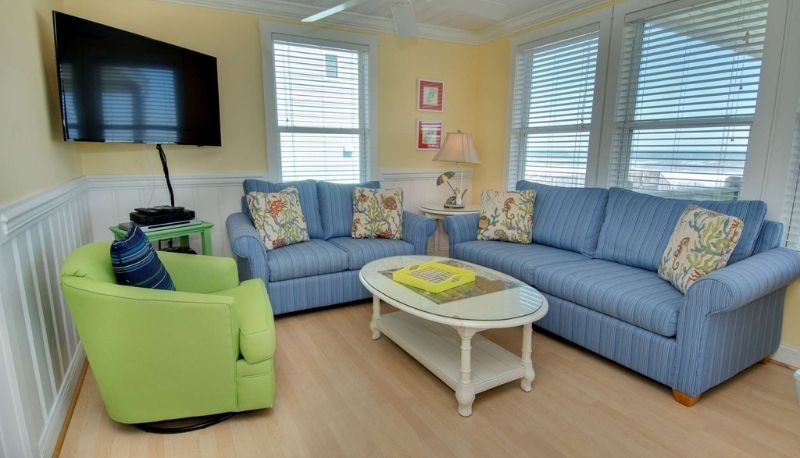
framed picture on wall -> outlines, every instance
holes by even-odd
[[[417,150],[440,150],[442,145],[442,121],[433,121],[417,120]]]
[[[417,111],[431,111],[442,112],[443,110],[444,92],[444,82],[431,80],[419,79],[417,81]]]

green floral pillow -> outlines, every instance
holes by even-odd
[[[477,240],[497,240],[518,243],[532,243],[533,214],[536,192],[532,188],[527,190],[506,192],[490,190],[484,190],[481,194],[481,210],[478,225]]]
[[[246,195],[247,203],[255,226],[267,250],[271,250],[288,245],[309,240],[307,226],[300,202],[299,192],[296,187],[288,187],[278,192],[271,193],[257,192],[251,192]]]
[[[353,192],[353,219],[351,235],[354,238],[371,238],[402,239],[403,192],[401,188],[385,189],[376,189],[356,187]]]
[[[726,265],[739,240],[744,224],[739,218],[726,215],[702,208],[696,205],[690,205],[681,215],[662,256],[658,269],[658,275],[669,282],[684,294],[688,291],[689,287],[705,275]]]

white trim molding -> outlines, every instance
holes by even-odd
[[[61,266],[69,252],[90,241],[90,210],[87,199],[87,179],[77,178],[54,188],[0,207],[0,259],[4,259],[0,266],[0,413],[0,451],[4,456],[47,457],[52,455],[78,381],[85,357],[75,328],[60,289],[59,279]]]
[[[771,356],[772,359],[796,369],[800,368],[800,347],[784,343],[782,343],[779,347],[776,353]]]
[[[559,0],[532,9],[525,13],[503,21],[477,32],[469,30],[422,23],[418,24],[418,37],[443,41],[475,45],[483,44],[502,37],[524,30],[544,21],[605,2],[601,0]],[[278,0],[160,0],[170,3],[204,7],[283,18],[298,19],[320,12],[323,8],[293,2]],[[325,23],[355,28],[368,31],[392,34],[396,33],[394,23],[390,18],[347,12],[342,12],[324,19]]]
[[[65,203],[81,195],[85,191],[86,181],[82,176],[40,193],[18,200],[0,208],[0,243],[3,243],[25,229],[30,224],[40,219]]]

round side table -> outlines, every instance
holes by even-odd
[[[443,219],[447,216],[470,214],[476,214],[480,212],[480,205],[465,205],[465,207],[460,209],[446,208],[441,204],[429,203],[420,206],[419,209],[423,214],[437,220],[437,229],[434,235],[434,242],[433,253],[439,255],[441,250],[440,245],[440,232],[444,231],[443,224]]]

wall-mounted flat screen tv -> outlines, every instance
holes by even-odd
[[[221,146],[218,85],[216,59],[211,56],[58,12],[53,12],[57,64],[64,139],[70,141],[113,142]]]

